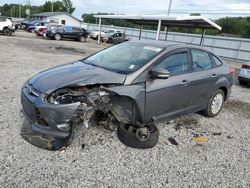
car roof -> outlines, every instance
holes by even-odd
[[[131,42],[138,43],[142,44],[156,47],[163,48],[171,50],[183,48],[194,48],[207,51],[207,52],[211,52],[210,51],[203,47],[195,45],[189,44],[182,44],[174,42],[166,41],[149,40],[134,40],[132,41],[128,41]]]

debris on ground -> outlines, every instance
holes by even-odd
[[[84,149],[86,145],[87,144],[83,144],[82,143],[81,148],[83,151]]]
[[[206,137],[196,137],[192,139],[192,140],[198,144],[202,144],[208,142],[208,138]]]
[[[168,141],[173,145],[179,146],[177,145],[179,145],[177,141],[174,139],[176,138],[170,137],[169,136]]]
[[[212,134],[215,136],[219,136],[223,134],[220,132],[213,132]]]

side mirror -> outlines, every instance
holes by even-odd
[[[150,77],[153,79],[168,79],[170,76],[170,72],[165,69],[161,68],[153,68],[150,72]]]

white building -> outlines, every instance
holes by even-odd
[[[54,23],[58,24],[62,24],[68,26],[72,26],[81,27],[82,21],[79,19],[71,15],[66,12],[45,12],[43,13],[35,14],[30,17],[33,19],[40,20],[46,22]]]

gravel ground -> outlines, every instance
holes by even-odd
[[[153,149],[141,150],[128,148],[119,141],[115,132],[110,132],[100,127],[92,127],[84,134],[84,129],[78,126],[73,144],[64,150],[52,152],[35,147],[23,140],[19,134],[23,119],[20,115],[20,90],[23,83],[34,74],[42,70],[58,65],[74,61],[101,49],[107,45],[98,46],[91,40],[84,44],[72,41],[53,41],[35,37],[32,33],[18,32],[12,37],[0,36],[0,97],[0,183],[1,187],[250,187],[250,92],[249,88],[239,86],[236,81],[232,89],[231,99],[226,104],[220,115],[212,119],[205,118],[196,114],[187,115],[172,121],[168,124],[159,124],[160,134],[159,143]],[[195,134],[203,135],[209,140],[199,146],[192,139]],[[171,136],[178,142],[178,146],[173,145],[167,140]]]

